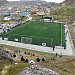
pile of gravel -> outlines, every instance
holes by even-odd
[[[26,68],[21,72],[17,75],[59,75],[59,74],[51,70],[46,68],[42,68],[41,66],[35,65],[31,65],[31,66]]]

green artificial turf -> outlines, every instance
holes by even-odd
[[[43,44],[41,43],[46,43],[48,47],[49,46],[54,45],[60,46],[62,43],[62,46],[65,46],[64,29],[64,27],[63,23],[58,23],[50,22],[36,21],[32,21],[25,23],[20,26],[15,28],[9,32],[2,35],[1,36],[1,37],[6,38],[7,38],[11,41],[14,41],[14,39],[18,39],[19,41],[20,42],[21,42],[21,38],[23,37],[32,38],[32,44],[41,45]],[[62,38],[62,42],[61,40]]]

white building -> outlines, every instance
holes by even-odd
[[[49,16],[45,16],[47,17],[44,17],[44,22],[53,22],[53,17]]]
[[[3,20],[12,20],[12,17],[8,16],[3,18],[5,19]]]

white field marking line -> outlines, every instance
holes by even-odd
[[[26,36],[24,37],[31,37],[40,38],[47,39],[52,39],[50,38],[39,37],[33,36],[23,35],[17,34],[13,34],[8,37],[8,38],[14,35],[24,36],[22,37]]]
[[[61,47],[62,45],[62,22],[61,24]]]

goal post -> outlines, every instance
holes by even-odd
[[[21,37],[21,43],[30,44],[32,43],[32,38],[25,37]]]

